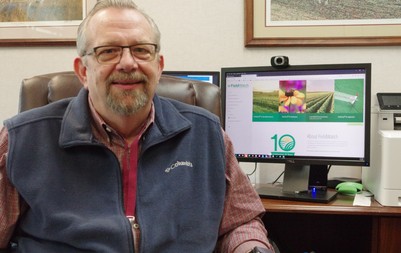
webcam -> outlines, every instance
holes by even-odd
[[[286,56],[273,56],[271,59],[271,65],[276,68],[285,68],[289,66],[289,58]]]

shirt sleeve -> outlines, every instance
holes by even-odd
[[[0,249],[7,248],[9,244],[10,239],[14,230],[18,217],[20,213],[20,208],[19,194],[10,182],[7,176],[6,171],[6,162],[8,147],[8,131],[4,126],[0,131]]]
[[[253,247],[258,246],[273,249],[267,238],[267,232],[261,219],[265,212],[265,209],[261,201],[259,196],[245,174],[241,169],[235,156],[232,143],[227,134],[223,131],[226,150],[226,180],[227,184],[226,191],[226,196],[222,221],[220,226],[218,243],[216,248],[216,252],[229,252],[242,253],[249,252]]]

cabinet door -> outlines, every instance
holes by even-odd
[[[378,238],[377,243],[379,248],[378,252],[397,253],[401,252],[401,217],[379,217],[378,220]]]
[[[342,215],[336,215],[296,213],[275,213],[267,212],[263,218],[266,227],[271,238],[277,245],[282,253],[298,253],[302,252],[333,253],[364,253],[377,252],[372,247],[372,238],[375,234],[372,234],[372,216]],[[380,251],[380,253],[389,253],[389,251]]]

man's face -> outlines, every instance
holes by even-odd
[[[129,116],[133,115],[142,109],[148,110],[163,68],[163,57],[157,54],[154,60],[148,62],[138,61],[133,58],[128,48],[124,48],[121,59],[118,63],[110,64],[102,64],[97,61],[94,54],[88,55],[81,61],[84,85],[89,91],[89,95],[96,109],[104,118],[112,113],[122,116]],[[102,46],[128,46],[135,45],[139,43],[155,43],[153,31],[149,23],[141,14],[134,10],[109,8],[98,12],[92,19],[86,34],[90,46],[86,51],[92,51],[92,48]]]

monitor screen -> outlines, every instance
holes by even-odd
[[[221,86],[223,99],[223,123],[225,130],[233,141],[235,154],[239,161],[282,163],[286,164],[285,168],[284,181],[286,180],[287,168],[291,167],[291,171],[316,168],[320,170],[332,165],[368,166],[370,155],[370,114],[371,64],[331,64],[329,65],[314,65],[290,66],[284,69],[278,69],[271,67],[241,67],[223,68],[221,72],[222,76]]]
[[[168,75],[174,76],[187,79],[200,81],[207,82],[214,84],[218,86],[220,85],[220,72],[216,71],[163,71],[163,74]]]

